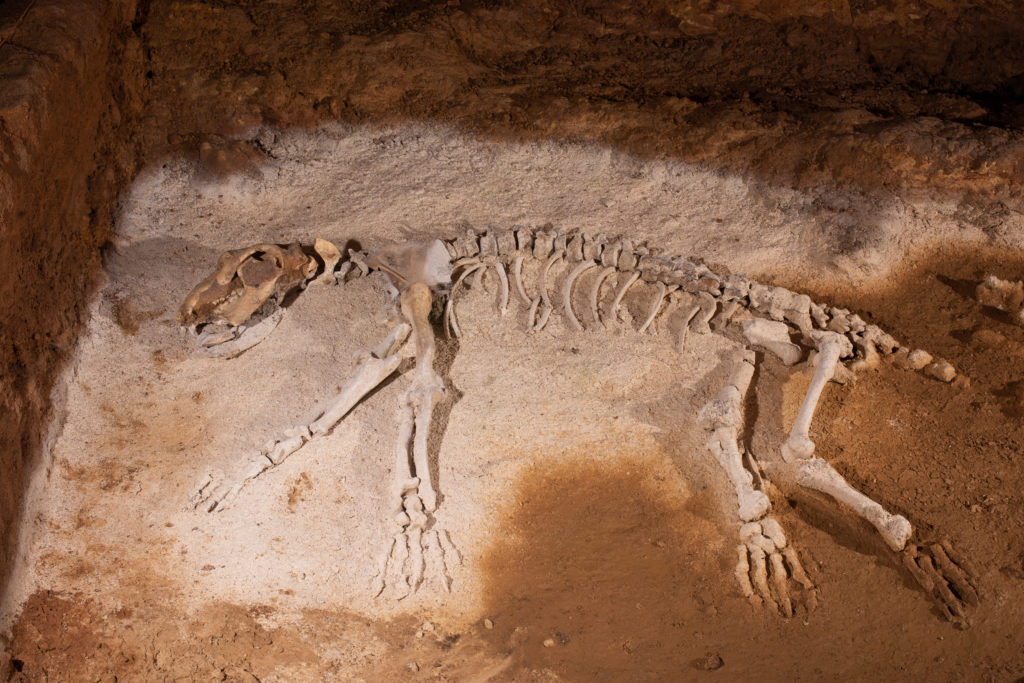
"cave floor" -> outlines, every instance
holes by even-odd
[[[972,301],[970,284],[989,271],[1010,277],[1020,265],[989,249],[929,254],[882,286],[870,277],[899,256],[891,243],[906,231],[942,234],[942,211],[922,203],[911,226],[878,208],[879,248],[853,253],[814,231],[818,216],[791,191],[675,162],[645,160],[592,145],[497,142],[432,124],[384,127],[330,126],[306,133],[262,129],[249,140],[226,143],[203,161],[173,157],[143,172],[123,197],[103,284],[64,384],[66,420],[55,427],[50,466],[36,484],[28,569],[14,585],[23,606],[12,628],[16,679],[421,680],[685,680],[693,679],[1008,680],[1024,673],[1024,543],[1020,465],[1024,331]],[[436,517],[461,553],[449,595],[434,578],[404,600],[368,591],[387,532],[397,397],[409,380],[400,376],[369,396],[339,426],[248,484],[225,512],[191,508],[188,498],[205,477],[237,479],[247,455],[291,426],[315,419],[354,366],[356,355],[386,335],[387,292],[375,278],[308,286],[267,341],[229,361],[199,357],[175,320],[176,308],[224,250],[258,242],[356,241],[364,248],[409,238],[454,236],[460,229],[550,224],[568,230],[629,234],[674,254],[697,256],[850,306],[909,344],[950,360],[969,381],[948,385],[885,365],[848,385],[830,385],[814,423],[817,451],[870,496],[913,521],[922,538],[949,538],[978,564],[985,598],[964,630],[949,625],[865,526],[845,514],[776,495],[773,507],[819,589],[819,606],[788,619],[748,604],[735,585],[736,497],[703,441],[695,412],[724,385],[736,343],[719,335],[691,335],[679,352],[665,318],[646,336],[632,331],[651,294],[638,285],[626,300],[627,321],[573,334],[556,314],[544,332],[525,335],[523,305],[497,315],[493,280],[467,289],[457,308],[463,338],[439,341],[439,362],[450,382],[435,438],[435,482],[442,497]],[[764,357],[755,384],[750,448],[756,458],[772,459],[810,378],[805,363],[789,370]]]

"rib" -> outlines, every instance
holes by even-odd
[[[573,285],[576,279],[589,269],[597,266],[597,263],[590,261],[584,261],[579,264],[568,276],[563,287],[563,304],[567,320],[568,320],[571,327],[577,331],[582,331],[584,328],[577,318],[572,308],[571,299]],[[664,290],[664,284],[660,285]]]

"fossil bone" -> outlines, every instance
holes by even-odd
[[[518,255],[513,262],[512,273],[515,288],[520,297],[525,304],[532,304],[533,300],[527,294],[524,287],[522,277],[522,265],[525,257],[522,255]]]
[[[509,280],[503,265],[500,263],[493,264],[499,279],[499,312],[503,317],[507,312],[509,297]]]
[[[663,282],[657,282],[657,292],[653,298],[648,315],[643,323],[638,330],[638,333],[643,334],[650,327],[663,305],[666,297],[670,290]],[[675,285],[671,288],[674,292]]]
[[[809,436],[810,425],[824,386],[830,380],[841,357],[852,353],[852,344],[846,337],[835,332],[823,331],[813,331],[809,334],[819,350],[816,359],[816,368],[809,387],[796,417],[788,439],[782,446],[782,457],[787,462],[811,457],[815,447]]]
[[[354,372],[328,409],[316,420],[308,426],[298,426],[285,431],[281,437],[270,441],[259,452],[249,457],[239,473],[229,478],[207,474],[195,490],[190,502],[192,509],[204,505],[207,512],[226,510],[245,485],[267,470],[279,464],[313,438],[325,434],[338,422],[363,398],[397,370],[402,359],[396,352],[404,342],[409,333],[409,325],[402,323],[394,328],[386,339],[372,351],[360,354]]]
[[[784,364],[788,366],[793,365],[799,361],[802,355],[800,347],[790,341],[789,328],[785,323],[761,318],[750,318],[743,323],[743,335],[751,344],[765,348],[780,358]]]
[[[827,494],[836,500],[847,505],[856,513],[872,524],[891,548],[896,551],[902,550],[911,536],[912,528],[908,520],[901,516],[889,513],[881,505],[855,489],[830,465],[820,458],[814,457],[801,464],[796,481],[801,485]]]
[[[698,418],[705,430],[710,433],[708,446],[734,486],[739,503],[739,514],[742,521],[747,522],[762,518],[771,506],[768,497],[762,492],[754,489],[752,475],[743,467],[742,456],[737,443],[739,431],[743,424],[742,404],[754,372],[753,360],[749,355],[738,359],[738,366],[729,384],[712,400],[701,409]]]
[[[547,282],[552,265],[564,259],[563,252],[556,251],[546,261],[541,270],[538,290],[543,308],[537,321],[530,331],[534,332],[543,330],[547,323],[553,307],[549,298],[547,288]]]
[[[592,286],[590,297],[591,311],[593,322],[598,323],[602,323],[599,311],[599,300],[601,287],[606,278],[616,272],[615,266],[606,266],[598,275]]]
[[[629,289],[640,277],[640,273],[634,270],[621,286],[615,296],[609,310],[608,320],[614,324],[618,319],[617,310]]]
[[[450,329],[453,336],[457,338],[461,335],[454,311],[454,304],[455,294],[460,284],[470,275],[484,268],[484,264],[476,263],[465,269],[455,282],[451,289],[445,306],[444,319],[444,327],[446,331]]]
[[[324,263],[324,268],[323,272],[316,280],[316,282],[327,283],[334,283],[336,280],[334,273],[335,268],[341,257],[341,253],[335,245],[329,241],[321,238],[316,238],[314,245],[314,249]]]
[[[596,263],[588,260],[580,262],[570,273],[566,279],[563,288],[563,306],[567,320],[572,328],[577,331],[582,331],[583,327],[574,313],[571,302],[573,285],[578,277],[588,270],[598,266]]]
[[[258,244],[247,248],[229,251],[220,256],[215,271],[192,290],[183,303],[178,314],[179,324],[194,329],[203,324],[223,324],[240,327],[271,297],[276,297],[279,303],[285,294],[305,283],[316,272],[317,262],[304,253],[297,243],[284,248],[274,244]]]
[[[342,283],[372,272],[385,273],[405,319],[378,347],[358,357],[356,371],[328,410],[310,425],[293,427],[241,462],[237,476],[226,480],[207,475],[194,490],[193,505],[210,511],[225,509],[248,482],[284,461],[310,440],[325,434],[369,392],[399,370],[408,353],[397,354],[409,333],[414,332],[416,367],[411,387],[399,397],[393,483],[390,495],[392,528],[377,564],[375,595],[390,586],[398,597],[411,593],[431,576],[449,591],[453,567],[462,560],[433,515],[438,503],[428,460],[428,437],[435,404],[444,396],[443,379],[433,370],[434,338],[428,319],[435,295],[449,294],[444,313],[444,328],[459,336],[453,295],[465,278],[475,276],[474,285],[491,285],[480,278],[494,265],[500,285],[498,309],[505,313],[511,287],[529,308],[527,330],[543,329],[554,309],[548,290],[554,264],[565,259],[573,264],[561,292],[567,327],[583,329],[572,308],[573,286],[585,271],[603,265],[589,293],[593,320],[602,322],[598,307],[604,282],[616,271],[625,272],[609,306],[608,318],[615,321],[626,292],[640,278],[658,289],[638,333],[647,331],[667,301],[681,306],[671,320],[681,319],[680,350],[689,331],[723,333],[736,341],[730,319],[736,312],[745,322],[743,340],[772,349],[791,362],[798,360],[808,339],[816,346],[814,375],[781,454],[788,464],[771,471],[835,498],[875,525],[892,550],[903,549],[906,568],[952,619],[962,619],[964,607],[978,602],[976,575],[950,547],[912,545],[910,523],[854,489],[826,461],[815,457],[808,430],[825,384],[833,377],[849,381],[853,373],[839,362],[859,351],[850,368],[871,369],[900,346],[895,339],[849,311],[812,302],[809,297],[781,288],[758,285],[737,274],[724,279],[700,263],[660,256],[645,245],[556,231],[518,229],[477,234],[470,229],[453,241],[405,242],[367,253],[352,251],[332,278]],[[770,511],[766,479],[752,453],[745,453],[739,438],[744,427],[743,398],[753,377],[752,352],[746,351],[727,387],[701,411],[700,419],[708,433],[708,446],[736,489],[741,527],[736,572],[741,591],[753,601],[768,603],[787,616],[795,611],[794,583],[803,587],[804,602],[812,608],[816,593],[793,548]],[[282,308],[244,311],[305,283],[315,273],[317,261],[297,246],[258,245],[225,254],[217,272],[194,290],[182,308],[183,324],[203,325],[198,341],[211,354],[234,355],[268,335],[283,313]],[[949,382],[956,375],[952,366],[923,352],[898,349],[893,361]],[[331,243],[318,239],[313,248],[324,263],[324,278],[330,279],[341,255]],[[539,260],[537,294],[529,298],[522,281],[523,259]],[[801,330],[800,346],[791,342],[788,323]],[[292,259],[277,276],[279,252]],[[452,269],[461,271],[453,288]],[[772,319],[751,318],[751,310]]]

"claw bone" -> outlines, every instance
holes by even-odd
[[[785,462],[810,458],[814,451],[814,444],[809,438],[809,428],[824,386],[832,378],[840,358],[852,354],[852,344],[846,336],[831,331],[813,331],[808,334],[815,343],[819,351],[816,357],[817,366],[811,382],[793,425],[790,435],[782,447],[782,456]]]

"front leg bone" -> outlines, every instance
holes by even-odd
[[[424,580],[426,572],[437,578],[446,591],[450,590],[450,569],[459,559],[446,534],[437,528],[432,515],[437,505],[437,497],[431,481],[428,457],[428,442],[433,405],[444,396],[443,380],[433,369],[435,342],[429,319],[433,295],[425,284],[414,283],[401,293],[401,311],[414,331],[417,361],[414,378],[409,390],[401,396],[399,406],[399,430],[395,453],[394,486],[392,493],[392,512],[397,531],[378,560],[378,571],[372,586],[372,594],[379,595],[389,585],[399,600],[417,590]]]
[[[226,510],[244,486],[267,470],[276,466],[307,443],[311,438],[325,434],[338,422],[363,398],[397,370],[403,358],[396,353],[411,331],[409,325],[402,323],[394,328],[387,338],[372,351],[360,354],[356,370],[335,399],[331,407],[309,426],[301,425],[285,430],[281,437],[270,440],[259,452],[250,456],[237,474],[225,482],[208,473],[195,488],[190,500],[190,506],[194,509],[202,507],[208,512]]]

